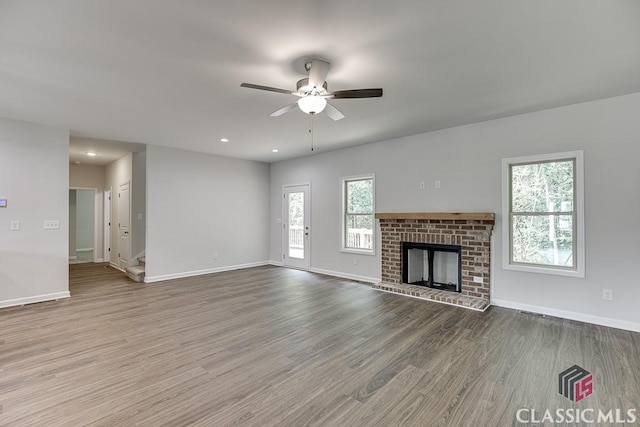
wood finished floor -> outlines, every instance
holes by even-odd
[[[419,426],[513,426],[518,408],[552,408],[640,408],[640,334],[492,307],[485,313],[379,292],[364,284],[310,273],[274,267],[262,267],[151,284],[135,284],[120,273],[103,265],[71,265],[71,299],[0,310],[0,425],[31,426],[141,425],[370,426],[414,425]],[[576,404],[557,394],[557,374],[575,363],[594,373],[594,394]]]

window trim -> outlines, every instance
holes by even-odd
[[[340,178],[341,193],[340,228],[341,235],[339,252],[376,256],[377,236],[377,230],[375,218],[376,195],[375,186],[375,176],[374,172],[369,174],[365,174],[352,176],[345,176]],[[350,248],[346,247],[346,213],[347,203],[346,199],[347,195],[346,190],[346,183],[352,181],[372,179],[373,212],[370,214],[373,216],[372,239],[372,250]]]
[[[585,235],[584,212],[584,154],[583,150],[508,158],[502,159],[502,259],[503,269],[510,270],[581,278],[585,278]],[[567,160],[574,160],[574,196],[575,200],[574,209],[574,248],[575,268],[570,268],[555,266],[515,263],[511,262],[512,233],[511,196],[511,187],[510,166],[520,164],[542,163]]]

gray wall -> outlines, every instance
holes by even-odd
[[[269,198],[269,164],[228,158],[149,145],[147,149],[147,254],[146,281],[153,281],[165,278],[180,277],[252,265],[263,264],[268,261],[269,231],[268,226]]]
[[[69,134],[66,130],[0,118],[0,198],[8,198],[8,208],[0,208],[0,307],[61,298],[68,296],[68,263],[69,165],[68,154]],[[58,220],[61,228],[54,230],[43,230],[43,220]],[[21,231],[10,231],[11,220],[20,220]]]
[[[132,153],[132,166],[131,207],[131,253],[132,263],[137,265],[137,257],[143,255],[145,251],[146,229],[146,152]]]
[[[640,94],[625,96],[549,110],[341,150],[271,165],[270,259],[277,264],[281,258],[281,228],[275,221],[281,217],[282,185],[289,183],[311,181],[311,265],[313,270],[333,272],[345,276],[374,280],[380,277],[379,250],[376,256],[360,255],[358,265],[352,263],[353,254],[340,253],[340,177],[374,172],[376,176],[376,212],[495,212],[497,220],[494,232],[492,259],[492,299],[494,304],[631,329],[640,330],[640,311],[636,309],[640,296],[640,287],[633,267],[639,258],[640,214],[640,169],[637,165],[640,154]],[[581,279],[506,270],[502,268],[501,158],[567,151],[585,150],[586,279]],[[614,302],[602,300],[602,288],[614,289]],[[441,189],[433,188],[436,180],[441,181]],[[420,180],[427,184],[424,190],[419,189]]]

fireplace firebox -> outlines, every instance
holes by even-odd
[[[431,288],[460,293],[462,289],[461,246],[440,244],[409,242],[402,242],[402,283],[423,286]]]

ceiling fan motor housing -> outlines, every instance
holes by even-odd
[[[323,96],[328,93],[328,86],[326,80],[321,88],[316,88],[314,93],[314,88],[309,83],[309,78],[304,78],[297,81],[296,87],[298,94],[302,96],[310,95],[314,94]]]

